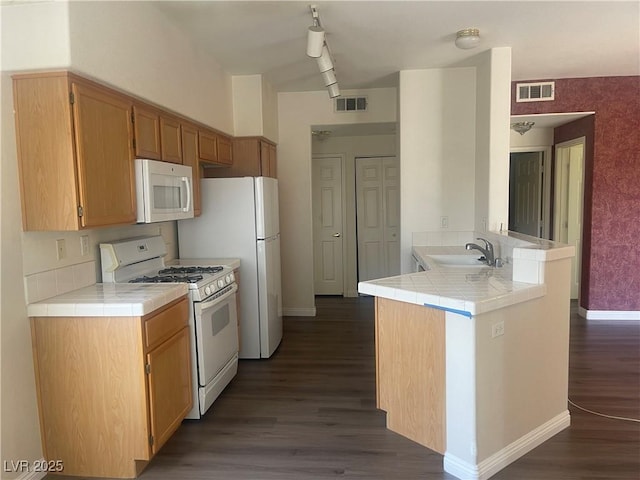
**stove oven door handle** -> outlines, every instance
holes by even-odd
[[[232,288],[218,296],[215,296],[219,294],[214,294],[212,299],[200,303],[200,309],[203,310],[210,308],[226,300],[230,296],[237,292],[238,288],[237,284],[235,283],[229,286]]]

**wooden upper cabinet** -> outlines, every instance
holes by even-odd
[[[201,199],[200,188],[201,168],[199,163],[198,144],[198,129],[192,124],[182,123],[181,127],[182,141],[182,154],[183,164],[191,166],[193,170],[193,187],[194,215],[198,217],[201,213]]]
[[[64,231],[92,227],[135,223],[136,217],[131,115],[132,103],[128,97],[67,72],[14,75],[14,102],[24,231],[49,230]]]
[[[180,120],[150,105],[136,102],[134,106],[134,114],[133,118],[135,139],[135,154],[137,158],[146,158],[182,164],[182,158]]]
[[[203,175],[203,165],[210,164],[220,167],[232,166],[235,156],[232,138],[182,117],[72,73],[64,71],[13,75],[14,103],[23,223],[24,231],[65,231],[113,225],[132,224],[136,222],[135,157],[192,165],[195,215],[200,215],[200,179]],[[207,170],[229,170],[229,168],[216,168]]]
[[[233,161],[229,168],[213,168],[205,170],[205,176],[210,177],[230,177],[253,176],[267,176],[276,178],[277,173],[276,166],[276,145],[262,137],[237,137],[232,140],[233,157]]]
[[[161,114],[160,119],[161,158],[161,160],[174,163],[182,164],[183,162],[182,153],[180,120],[176,118]]]
[[[150,106],[136,103],[133,108],[134,116],[133,116],[135,140],[135,156],[139,158],[146,158],[150,159],[161,160],[162,155],[161,148],[160,125],[160,112],[156,109]]]
[[[277,169],[276,146],[273,144],[263,140],[260,141],[261,163],[261,175],[269,177],[277,178]]]
[[[217,136],[214,132],[205,130],[200,130],[198,134],[199,142],[199,159],[203,162],[214,163],[218,163],[217,150]]]
[[[211,130],[200,129],[198,134],[199,138],[199,158],[201,162],[222,166],[230,166],[233,162],[233,155],[232,138],[222,134],[217,133]]]
[[[226,165],[232,165],[233,161],[232,144],[232,138],[222,135],[217,135],[217,145],[218,163]]]

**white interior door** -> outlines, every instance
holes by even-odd
[[[342,182],[342,157],[337,157],[313,158],[312,177],[313,227],[314,237],[314,280],[315,294],[334,295],[342,295],[344,291],[343,270],[343,247]]]
[[[542,152],[528,152],[524,153],[510,153],[509,220],[509,230],[518,232],[536,237],[542,237],[542,211],[541,207],[542,193]]]
[[[575,141],[557,145],[556,150],[556,179],[554,217],[554,239],[575,246],[576,254],[572,261],[571,299],[579,299],[579,289],[581,273],[581,254],[583,211],[584,171],[584,137]]]
[[[399,171],[396,157],[380,157],[376,158],[356,158],[356,165],[357,227],[358,247],[358,281],[364,281],[399,274],[400,268],[399,222],[400,215],[399,200]]]

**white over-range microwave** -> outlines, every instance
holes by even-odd
[[[135,159],[137,210],[137,223],[149,223],[183,219],[194,218],[192,178],[192,168],[189,166],[147,159]]]

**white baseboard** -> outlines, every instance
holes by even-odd
[[[569,411],[567,410],[533,430],[478,464],[471,464],[447,452],[444,457],[444,470],[449,473],[463,480],[486,480],[513,462],[570,425],[570,418]]]
[[[636,321],[640,320],[640,311],[612,311],[588,310],[579,306],[578,315],[588,320],[629,320]]]
[[[316,308],[314,307],[312,308],[283,308],[283,316],[301,316],[316,317]]]
[[[31,471],[27,471],[29,472],[24,472],[15,479],[18,480],[39,480],[44,479],[47,474],[46,470],[45,472],[39,471],[40,472]],[[35,462],[38,465],[43,465],[41,466],[47,465],[43,457]]]

